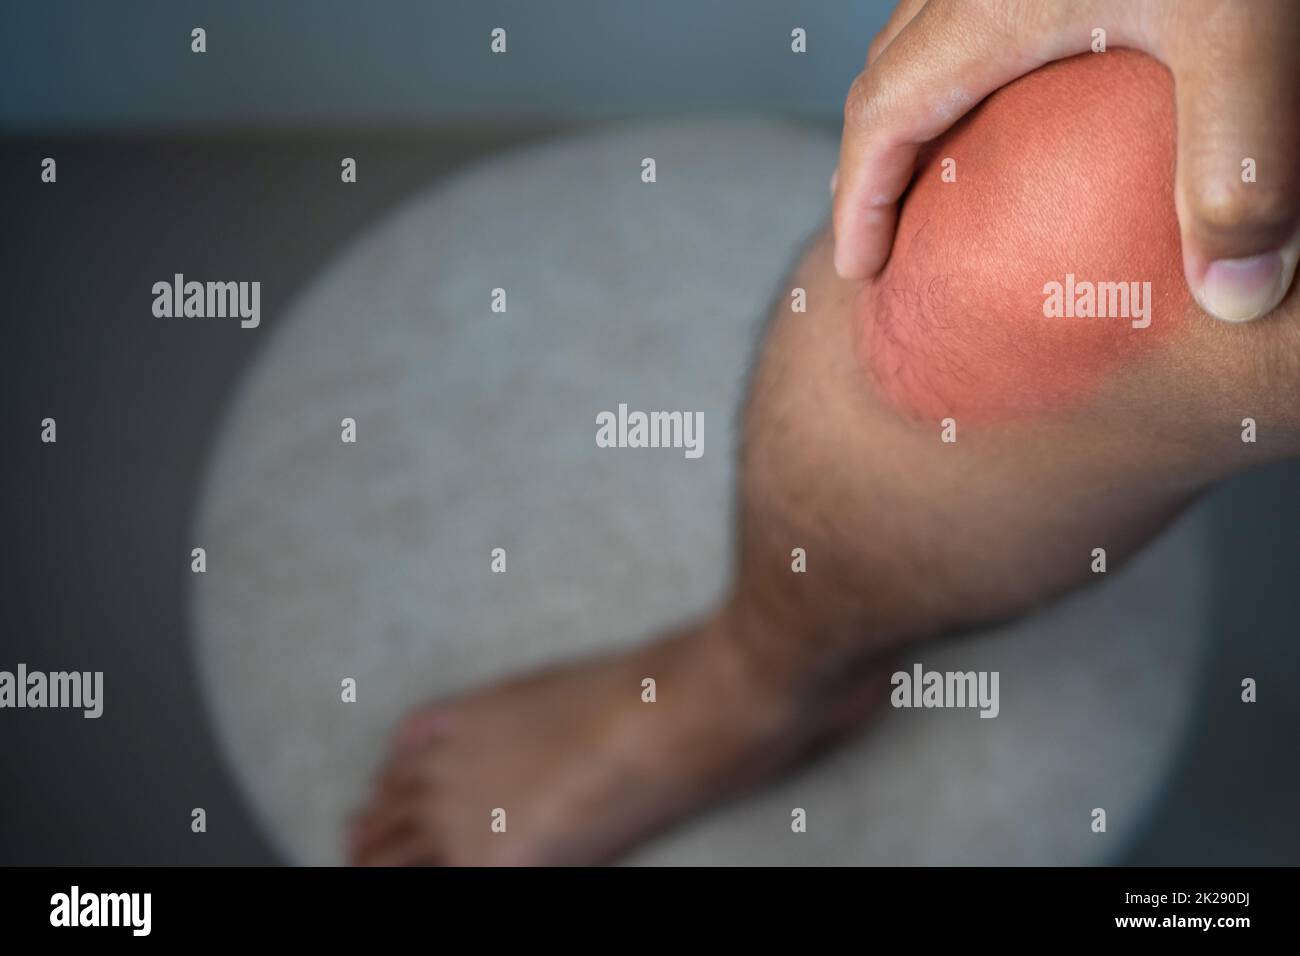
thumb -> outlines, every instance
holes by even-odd
[[[1293,51],[1265,50],[1251,43],[1252,49],[1225,49],[1220,37],[1214,50],[1191,50],[1187,70],[1172,63],[1177,104],[1178,142],[1176,201],[1182,236],[1185,275],[1196,300],[1207,312],[1226,321],[1245,322],[1267,314],[1285,298],[1294,278],[1300,249],[1300,100]]]

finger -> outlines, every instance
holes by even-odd
[[[928,0],[902,0],[895,7],[885,25],[868,46],[867,66],[871,65],[915,16]]]
[[[894,9],[888,21],[868,46],[867,67],[871,65],[925,4],[928,0],[903,0]],[[838,166],[832,173],[829,183],[829,189],[832,196],[836,193],[838,181]]]
[[[977,102],[1001,86],[1051,60],[1089,49],[1096,24],[1093,4],[957,4],[949,0],[930,0],[886,47],[875,64],[856,79],[846,104],[837,189],[833,204],[836,270],[843,278],[864,279],[877,273],[888,257],[896,221],[896,204],[911,180],[920,147],[949,128]],[[1140,38],[1121,12],[1108,26],[1108,42],[1135,45]]]
[[[1295,158],[1300,150],[1300,68],[1294,52],[1300,47],[1300,7],[1289,3],[1213,9],[1205,20],[1169,32],[1177,38],[1165,53],[1174,79],[1178,132],[1178,149],[1175,188],[1187,283],[1205,311],[1227,321],[1249,321],[1269,313],[1288,294],[1300,255],[1300,171]]]

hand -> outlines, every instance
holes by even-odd
[[[839,168],[832,180],[836,270],[844,279],[870,279],[884,266],[892,244],[899,199],[910,183],[920,146],[942,134],[989,93],[1046,63],[1094,49],[1094,29],[1104,29],[1106,46],[1125,46],[1148,53],[1169,67],[1174,79],[1178,136],[1175,204],[1181,228],[1185,278],[1204,310],[1228,321],[1248,321],[1270,312],[1288,293],[1300,254],[1300,1],[1282,0],[902,0],[870,47],[866,69],[853,82],[847,101]],[[1253,160],[1253,181],[1246,181],[1247,160]]]

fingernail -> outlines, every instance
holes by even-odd
[[[829,190],[832,196],[834,195],[837,187],[838,179],[838,167],[833,172],[829,182]]]
[[[1294,262],[1289,270],[1284,269],[1283,257],[1278,253],[1268,253],[1247,258],[1218,260],[1211,263],[1205,273],[1197,299],[1205,310],[1225,321],[1244,322],[1253,320],[1269,312],[1279,303],[1286,293],[1290,277],[1285,272],[1294,272]]]

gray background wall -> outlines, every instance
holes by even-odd
[[[879,0],[413,0],[284,2],[280,0],[143,0],[103,3],[45,0],[39,3],[7,3],[0,11],[0,124],[11,129],[66,129],[352,124],[595,118],[642,113],[739,110],[833,119],[839,114],[849,82],[861,67],[869,40],[885,21],[893,4]],[[489,53],[489,32],[498,25],[508,30],[509,52],[503,57]],[[809,54],[794,56],[789,48],[792,27],[807,29]],[[190,30],[197,25],[208,30],[208,54],[190,53]]]

